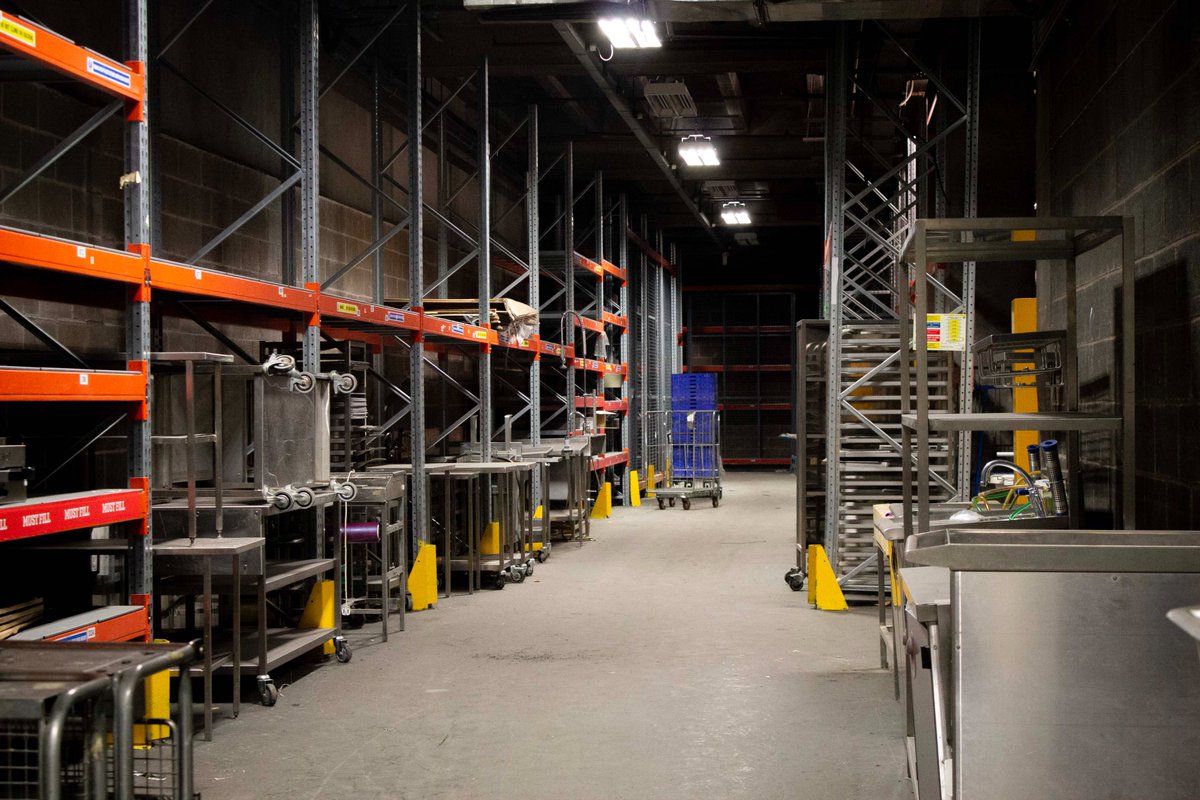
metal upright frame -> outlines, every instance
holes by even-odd
[[[975,214],[978,144],[979,21],[969,20],[966,103],[882,23],[876,23],[887,48],[927,80],[943,106],[952,108],[953,119],[936,121],[927,132],[912,129],[857,69],[862,69],[859,58],[851,69],[849,27],[839,24],[831,55],[827,84],[826,215],[828,234],[824,302],[830,320],[826,455],[826,512],[825,548],[844,588],[875,588],[872,505],[905,497],[899,415],[909,410],[908,380],[899,367],[908,301],[908,275],[897,266],[903,242],[929,197],[940,190],[939,155],[952,133],[963,127],[966,132],[966,217]],[[861,148],[869,160],[861,165],[848,158],[848,138],[856,131],[848,116],[852,105],[881,125],[888,125],[907,146],[902,156],[889,160],[864,141]],[[942,463],[921,472],[918,483],[954,495],[969,472],[970,441],[963,435],[954,449],[955,464]],[[947,299],[947,311],[966,314],[969,331],[974,329],[974,270],[968,266],[961,297],[934,277],[932,285]],[[969,390],[964,387],[952,402],[961,407],[970,404]],[[944,377],[949,391],[950,363],[946,360]],[[970,374],[969,352],[961,365]]]

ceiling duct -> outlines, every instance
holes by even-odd
[[[728,180],[709,180],[702,183],[702,191],[715,200],[733,200],[738,198],[738,190],[736,182]]]
[[[686,85],[680,81],[665,81],[663,82],[647,82],[643,87],[644,97],[652,117],[661,119],[690,118],[697,116],[697,107]]]

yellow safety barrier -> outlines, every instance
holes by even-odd
[[[628,477],[626,482],[630,500],[630,505],[634,507],[640,507],[641,503],[641,495],[639,481],[639,476],[637,470],[629,470]]]
[[[820,610],[848,610],[848,605],[838,583],[835,574],[823,547],[819,545],[810,545],[808,549],[808,602]]]
[[[590,514],[593,519],[602,519],[610,517],[612,512],[612,488],[610,482],[605,482],[598,495],[595,503]]]
[[[412,597],[412,611],[419,611],[436,606],[438,594],[438,580],[436,546],[432,544],[421,542],[418,549],[418,553],[413,562],[409,575],[407,585]]]
[[[299,627],[303,629],[324,628],[336,628],[334,601],[334,582],[330,580],[321,580],[314,585],[300,619]],[[322,652],[326,655],[332,655],[335,651],[335,645],[332,640],[324,643]]]

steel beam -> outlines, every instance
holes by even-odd
[[[491,218],[492,172],[491,161],[488,57],[484,54],[478,75],[477,96],[478,109],[477,114],[479,205],[478,306],[480,327],[490,327],[489,317],[491,286]],[[479,357],[480,403],[480,419],[479,436],[482,461],[491,461],[493,424],[492,369],[490,345],[483,345]]]
[[[421,3],[409,1],[406,18],[408,46],[406,95],[408,112],[408,129],[407,142],[414,145],[408,148],[410,192],[409,263],[409,296],[417,306],[424,301],[424,253],[423,249],[424,187],[422,142],[423,120]],[[411,412],[410,416],[412,473],[411,498],[413,529],[410,538],[422,541],[428,540],[429,530],[426,470],[424,352],[423,336],[418,332],[413,338],[410,360],[410,378]]]

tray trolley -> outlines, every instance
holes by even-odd
[[[678,498],[684,510],[690,510],[693,499],[709,497],[714,508],[718,507],[722,497],[720,443],[719,429],[720,425],[719,412],[715,410],[691,409],[664,412],[669,418],[670,425],[667,436],[671,458],[668,485],[655,491],[659,508],[664,509],[668,503],[673,506]]]

